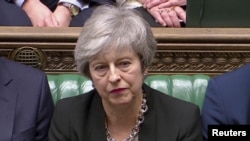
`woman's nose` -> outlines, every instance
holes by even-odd
[[[112,82],[116,82],[120,80],[121,79],[120,75],[119,70],[118,70],[115,68],[111,69],[110,70],[109,77],[109,81]]]

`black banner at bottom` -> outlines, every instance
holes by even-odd
[[[231,139],[241,141],[250,141],[250,125],[209,125],[208,128],[208,141],[214,141],[226,139]]]

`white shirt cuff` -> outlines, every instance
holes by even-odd
[[[26,0],[14,0],[14,2],[17,6],[22,7],[22,6],[25,1]]]
[[[88,8],[89,6],[89,5],[84,3],[77,0],[59,0],[59,2],[57,3],[65,2],[73,4],[78,7],[82,10]]]

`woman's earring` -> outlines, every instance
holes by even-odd
[[[144,73],[143,75],[145,80],[147,76],[147,73]]]

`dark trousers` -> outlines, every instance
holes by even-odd
[[[30,20],[29,19],[29,18],[23,10],[19,7],[14,4],[6,2],[7,1],[1,0],[0,1],[0,26],[28,26],[32,25]]]

